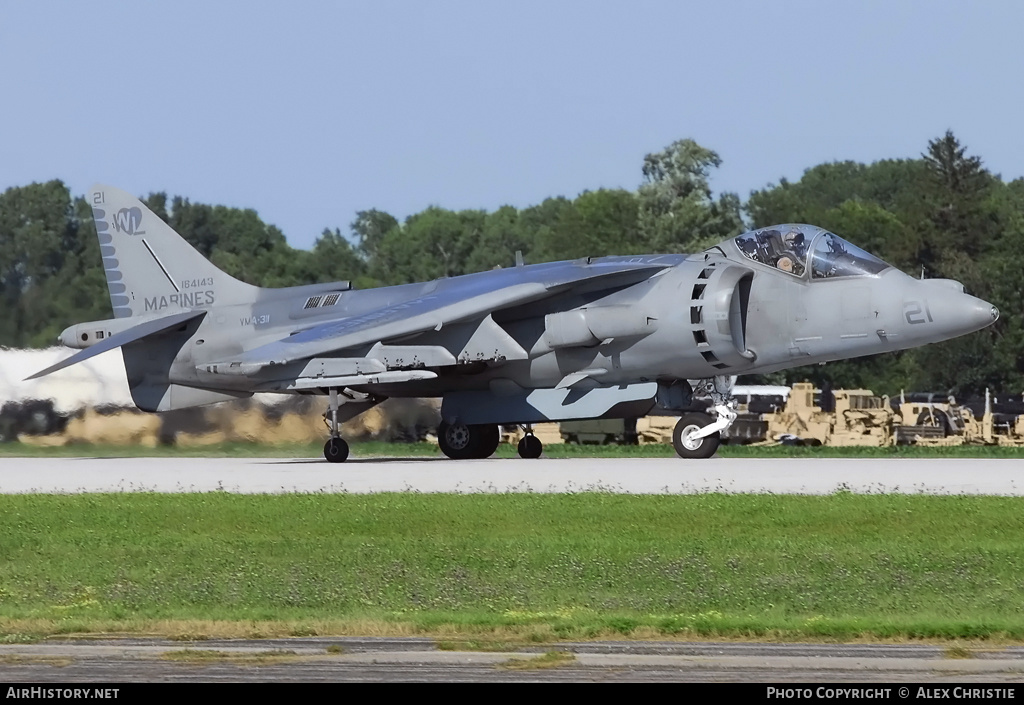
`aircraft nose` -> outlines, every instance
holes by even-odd
[[[959,326],[966,332],[979,330],[995,322],[999,316],[999,309],[991,303],[967,294],[961,294],[954,306],[954,318]]]
[[[906,329],[914,329],[911,336],[922,336],[935,342],[974,332],[993,324],[999,317],[999,310],[991,303],[966,293],[962,284],[952,280],[938,280],[917,280],[904,303],[904,320],[909,325]]]

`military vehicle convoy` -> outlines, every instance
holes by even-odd
[[[891,399],[864,389],[819,390],[805,381],[789,387],[736,387],[738,418],[721,442],[737,444],[773,444],[883,447],[896,445],[947,446],[970,444],[1024,446],[1024,402],[995,402],[987,392],[984,402],[960,404],[953,397],[935,394],[905,394]],[[562,438],[566,443],[671,443],[676,416],[654,416],[632,420],[562,422],[559,426]]]
[[[987,391],[983,403],[959,404],[954,397],[931,394],[902,394],[897,398],[874,395],[870,390],[834,390],[831,408],[826,409],[815,404],[815,391],[809,383],[795,384],[786,406],[782,411],[764,416],[768,426],[766,441],[779,440],[783,442],[838,446],[888,446],[893,445],[950,446],[970,444],[1013,446],[1024,445],[1024,405],[1013,402],[996,403]]]
[[[1024,401],[997,399],[987,394],[983,399],[962,404],[945,394],[907,393],[891,399],[863,389],[820,390],[806,382],[787,387],[735,386],[737,419],[720,440],[732,444],[860,446],[886,447],[895,445],[948,446],[971,444],[1024,446]],[[0,410],[0,441],[18,441],[43,445],[77,443],[204,445],[211,442],[248,440],[306,442],[320,438],[315,426],[307,420],[321,415],[317,405],[299,397],[300,406],[267,407],[244,400],[214,407],[149,416],[114,406],[85,409],[69,415],[57,411],[50,400],[5,403]],[[679,417],[665,414],[636,418],[537,423],[528,430],[545,445],[562,443],[607,445],[670,444]],[[428,440],[439,419],[436,404],[390,400],[358,426],[351,422],[346,431],[353,437],[395,441]],[[502,427],[500,441],[516,445],[528,433],[519,425]],[[703,411],[701,399],[695,399],[693,410]]]

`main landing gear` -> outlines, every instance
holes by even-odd
[[[450,424],[442,421],[438,428],[438,443],[441,450],[447,457],[454,459],[483,459],[492,456],[500,442],[500,427],[496,424],[484,424],[478,425],[458,423]],[[539,458],[543,449],[541,441],[534,436],[531,427],[525,426],[527,435],[522,438],[518,445],[518,455],[523,458]]]
[[[441,451],[448,457],[454,459],[482,459],[490,457],[496,450],[500,442],[500,430],[497,424],[486,424],[478,425],[459,423],[449,424],[442,421],[438,428],[438,441]]]
[[[336,463],[344,462],[347,458],[349,454],[349,447],[346,441],[340,437],[338,418],[339,401],[337,388],[330,388],[329,393],[330,404],[328,424],[330,428],[330,437],[324,447],[324,456],[329,462]]]
[[[712,379],[703,381],[696,391],[703,391],[711,396],[716,417],[715,421],[706,413],[688,413],[683,415],[676,424],[673,435],[673,444],[678,456],[688,459],[701,459],[711,457],[719,447],[721,434],[729,428],[736,419],[735,402],[732,398],[732,386],[733,378],[726,376],[717,376]]]

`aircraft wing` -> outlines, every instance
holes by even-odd
[[[484,273],[474,280],[461,282],[457,286],[440,287],[435,291],[410,300],[339,320],[321,324],[243,353],[225,361],[238,370],[253,370],[267,365],[293,362],[357,346],[384,342],[432,330],[439,330],[445,325],[483,317],[494,311],[547,298],[589,283],[598,283],[609,286],[639,282],[676,263],[675,259],[645,257],[627,261],[580,263],[560,263],[551,267],[537,266],[539,270],[514,277],[523,269],[515,268]]]

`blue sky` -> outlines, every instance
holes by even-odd
[[[94,182],[108,183],[140,195],[161,190],[202,202],[254,208],[299,247],[309,247],[324,227],[347,229],[357,210],[380,208],[402,219],[432,204],[455,209],[534,205],[547,197],[606,187],[637,188],[643,156],[687,136],[718,152],[724,163],[711,177],[714,190],[748,193],[825,161],[915,157],[948,128],[1004,180],[1024,176],[1024,51],[1020,47],[1024,3],[1007,1],[767,2],[558,2],[411,2],[55,2],[0,3],[0,189],[59,177],[80,195]]]

